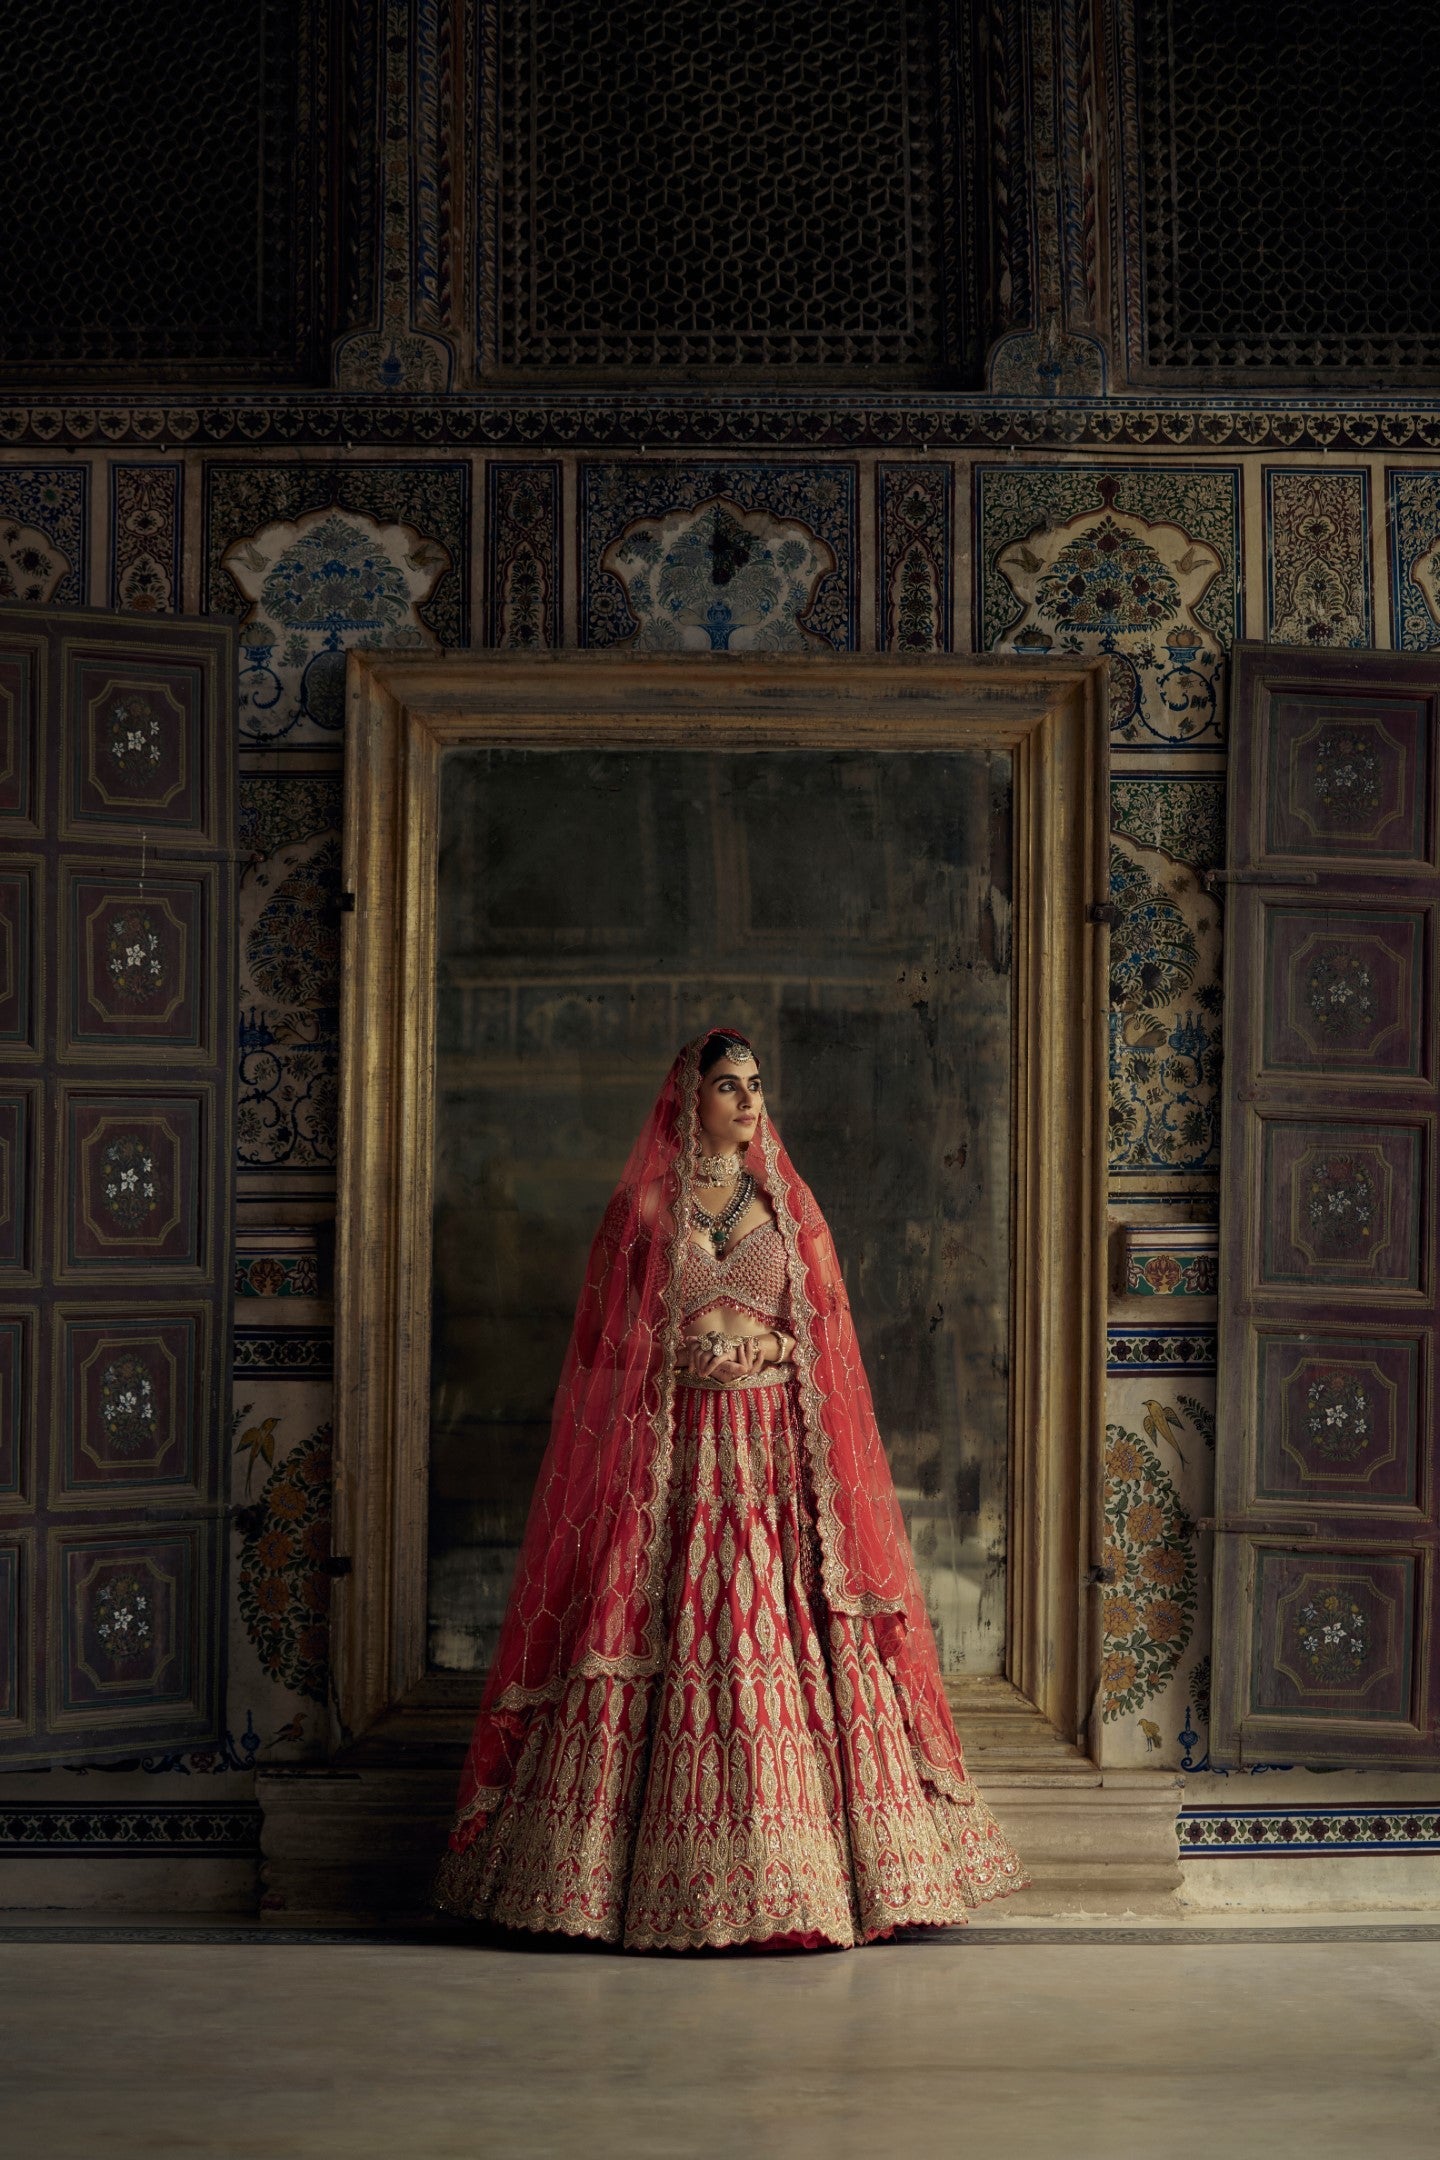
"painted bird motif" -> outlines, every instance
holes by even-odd
[[[1179,1424],[1179,1413],[1156,1400],[1150,1399],[1143,1402],[1144,1413],[1143,1428],[1146,1435],[1157,1444],[1162,1441],[1174,1450],[1182,1468],[1186,1468],[1186,1459],[1176,1437],[1176,1430]]]

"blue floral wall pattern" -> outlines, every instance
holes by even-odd
[[[241,778],[241,837],[249,858],[241,880],[241,959],[237,1160],[247,1170],[326,1165],[334,1162],[339,1002],[339,848],[340,788],[339,777],[254,775]]]
[[[721,496],[689,509],[636,520],[602,552],[601,567],[621,584],[636,626],[629,641],[638,650],[795,651],[812,644],[823,648],[827,640],[806,626],[817,588],[835,569],[834,553],[802,524],[744,510]]]
[[[1111,852],[1111,893],[1119,911],[1111,942],[1111,1173],[1213,1169],[1217,1158],[1220,1013],[1216,911],[1190,876],[1115,843]]]
[[[855,589],[855,469],[845,464],[775,465],[759,462],[714,466],[659,463],[588,464],[581,467],[581,644],[633,643],[642,649],[799,650],[814,646],[847,649],[857,643]]]
[[[876,470],[877,520],[877,643],[881,649],[908,652],[950,650],[952,645],[951,614],[954,564],[953,515],[954,475],[943,465],[908,463],[881,463]]]
[[[450,564],[446,550],[408,526],[383,525],[359,513],[325,509],[291,522],[276,523],[230,545],[221,562],[252,606],[241,624],[240,723],[244,736],[259,743],[273,736],[333,736],[343,726],[345,659],[348,648],[422,650],[437,643],[418,611]]]
[[[48,467],[0,464],[0,600],[69,606],[84,605],[88,595],[89,518],[90,473],[86,464],[73,462],[64,466]]]
[[[1363,471],[1268,468],[1265,474],[1266,548],[1266,637],[1272,643],[1333,647],[1366,647],[1373,642],[1370,548],[1369,473]]]
[[[1393,642],[1398,649],[1427,650],[1440,645],[1440,469],[1413,468],[1388,470]]]
[[[324,1677],[313,1553],[324,1496],[318,1483],[305,1549],[269,1513],[293,1506],[300,1459],[328,1416],[328,1260],[271,1195],[304,1194],[323,1215],[335,1169],[342,731],[337,699],[352,645],[438,650],[470,641],[473,604],[483,604],[486,635],[524,651],[570,643],[724,651],[872,648],[918,655],[956,641],[1007,653],[1096,653],[1112,665],[1110,1113],[1112,1221],[1139,1229],[1204,1221],[1219,1162],[1223,903],[1202,882],[1224,856],[1224,673],[1239,634],[1351,646],[1381,620],[1409,645],[1440,648],[1440,463],[1398,464],[1351,441],[1341,470],[1285,443],[1258,452],[1227,436],[1225,463],[1165,456],[1127,420],[1136,463],[1081,452],[942,447],[821,432],[817,408],[792,408],[768,448],[678,448],[640,456],[577,402],[563,424],[594,433],[506,436],[506,455],[491,457],[476,419],[468,447],[289,451],[168,449],[176,476],[176,603],[235,616],[247,675],[241,746],[244,845],[237,1166],[255,1210],[236,1280],[245,1319],[235,1382],[255,1475],[241,1462],[237,1504],[266,1500],[267,1520],[238,1542],[232,1620],[237,1657],[226,1762],[296,1758],[319,1745]],[[1127,1577],[1107,1603],[1101,1746],[1108,1763],[1202,1762],[1209,1553],[1194,1523],[1210,1506],[1214,1267],[1155,1246],[1142,1287],[1148,1306],[1112,1314],[1108,1522]],[[108,593],[119,560],[110,477],[116,467],[2,462],[0,555],[62,601],[84,571]],[[115,1364],[105,1400],[113,1448],[137,1445],[152,1414],[144,1378]],[[1393,517],[1389,557],[1374,554],[1367,506],[1382,488]],[[122,945],[126,966],[143,989],[148,949],[138,928]],[[1242,508],[1268,559],[1242,578]],[[956,515],[968,494],[976,545],[968,560]],[[1355,986],[1329,977],[1319,988],[1336,1012]],[[295,1475],[269,1481],[293,1448]]]
[[[561,468],[553,461],[516,463],[495,461],[489,468],[486,514],[487,584],[486,637],[489,644],[507,650],[538,650],[561,644]]]
[[[1221,1006],[1219,905],[1202,888],[1202,873],[1220,857],[1222,788],[1217,778],[1117,779],[1112,783],[1111,895],[1119,913],[1111,935],[1110,1067],[1111,1175],[1153,1183],[1159,1172],[1212,1173],[1217,1163]]]
[[[1218,745],[1224,738],[1224,657],[1241,626],[1239,475],[1228,469],[1119,467],[1107,470],[1034,466],[981,467],[976,471],[977,641],[983,648],[1038,655],[1052,652],[1100,655],[1109,663],[1112,738],[1117,747],[1151,752]]]
[[[342,726],[345,653],[351,646],[422,649],[469,642],[470,468],[450,460],[419,466],[412,462],[296,466],[288,463],[228,464],[207,469],[203,607],[241,616],[240,730],[242,745],[338,746]]]

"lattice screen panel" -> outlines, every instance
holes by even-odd
[[[1432,209],[1440,184],[1440,12],[1426,0],[1133,0],[1138,42],[1146,363],[1160,368],[1281,370],[1352,369],[1378,373],[1436,365],[1440,358],[1440,250]]]
[[[488,150],[481,344],[493,364],[526,368],[935,366],[961,358],[961,289],[967,282],[959,120],[968,82],[944,0],[684,0],[616,0],[605,9],[557,4],[557,0],[502,0],[486,12],[491,48],[482,77]]]
[[[5,56],[6,120],[0,135],[0,198],[5,204],[0,258],[0,360],[13,372],[53,363],[104,368],[127,363],[225,363],[254,372],[294,371],[310,329],[309,269],[314,208],[312,0],[0,0],[0,48]]]

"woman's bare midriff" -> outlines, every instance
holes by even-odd
[[[773,1325],[726,1304],[717,1304],[689,1321],[686,1326],[685,1339],[696,1339],[710,1332],[721,1332],[731,1337],[755,1337],[771,1335],[775,1332]]]

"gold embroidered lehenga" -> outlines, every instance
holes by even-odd
[[[853,1945],[914,1924],[960,1924],[969,1908],[1022,1886],[1021,1864],[966,1776],[826,1229],[767,1119],[759,1139],[774,1221],[728,1255],[727,1301],[793,1329],[796,1359],[723,1387],[675,1371],[675,1342],[688,1309],[705,1301],[688,1234],[696,1079],[701,1042],[681,1053],[597,1239],[514,1592],[477,1727],[437,1895],[445,1909],[517,1928],[591,1936],[634,1949],[688,1949],[750,1943]]]

